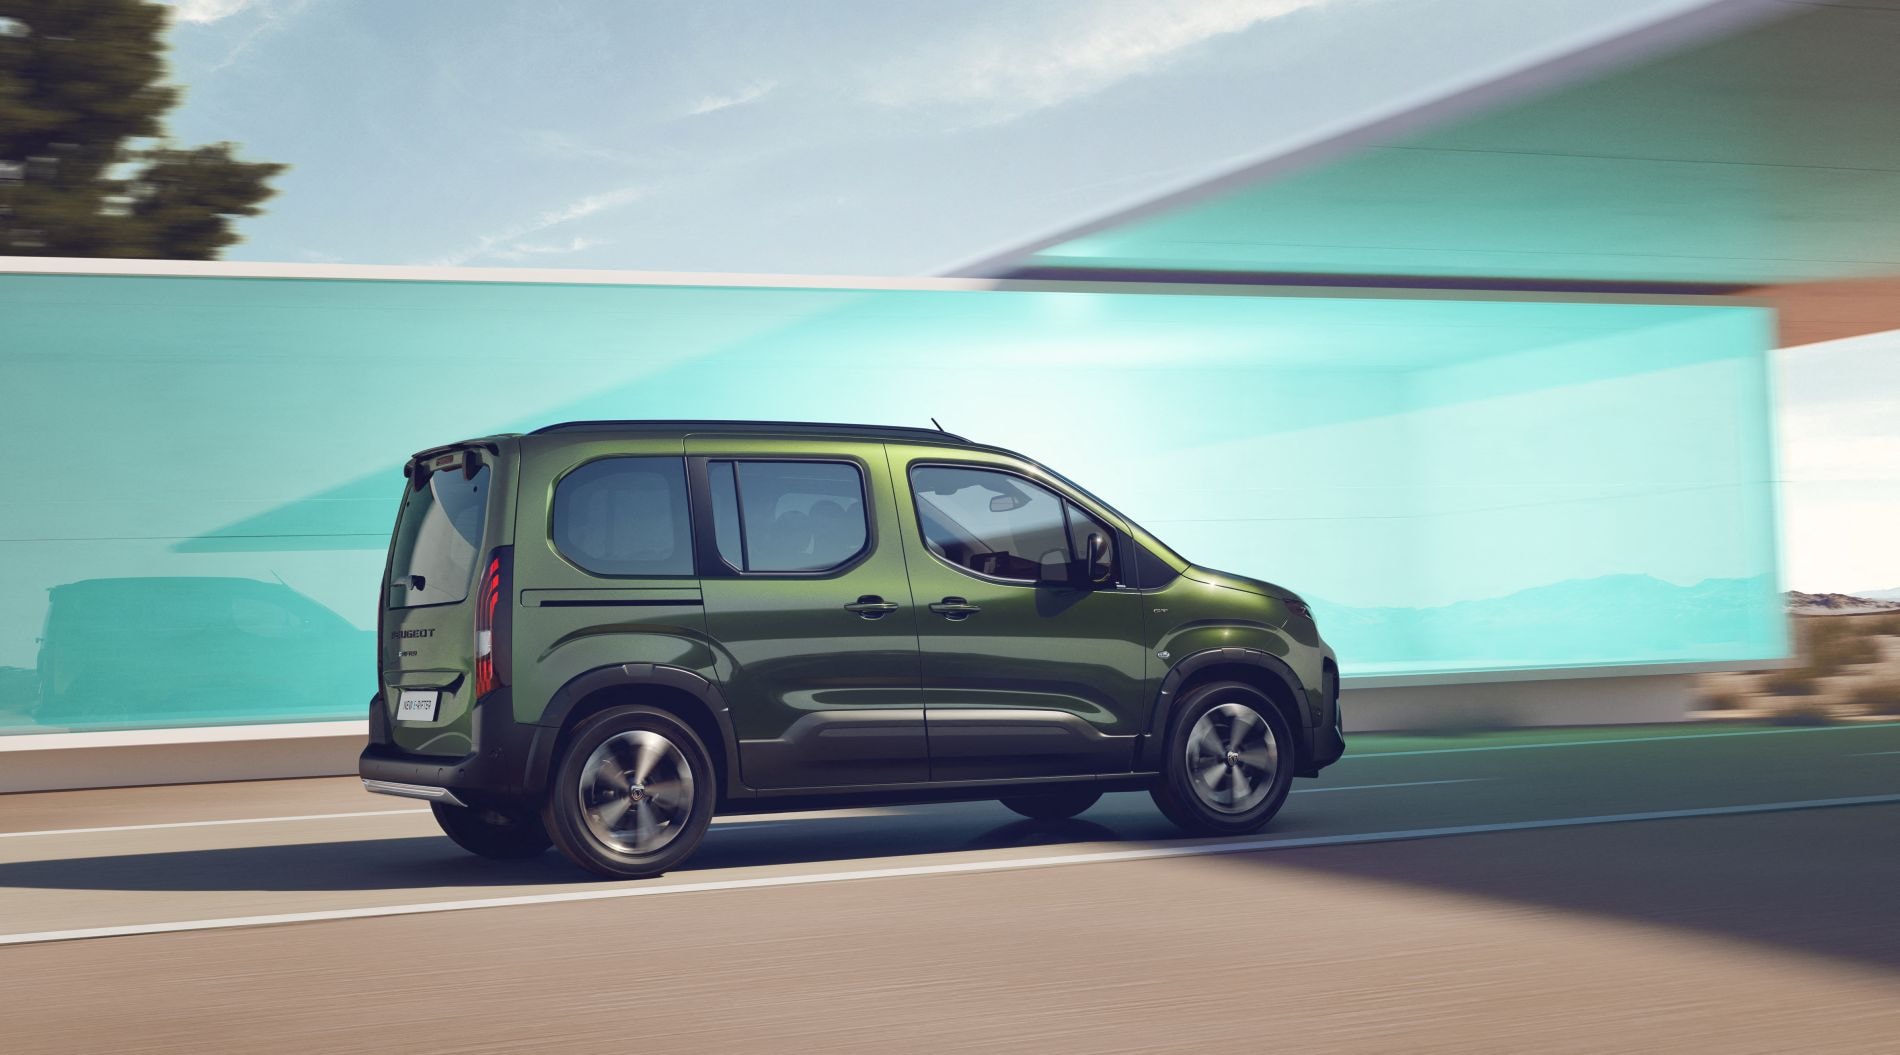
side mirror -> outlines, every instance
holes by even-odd
[[[1088,582],[1098,585],[1106,584],[1112,576],[1112,562],[1109,556],[1109,543],[1105,537],[1097,533],[1091,533],[1086,537],[1085,554],[1083,559],[1084,575]]]
[[[1051,550],[1043,555],[1040,560],[1037,581],[1039,585],[1054,586],[1074,586],[1077,582],[1076,569],[1065,550]]]

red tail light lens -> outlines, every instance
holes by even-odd
[[[475,625],[475,696],[479,699],[495,689],[508,684],[508,647],[509,611],[507,600],[511,555],[505,546],[492,553],[483,573],[478,591]]]

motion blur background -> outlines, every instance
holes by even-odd
[[[1900,0],[1026,0],[625,3],[612,0],[0,0],[0,793],[0,1047],[15,1052],[454,1051],[1189,1051],[1216,1045],[1320,1051],[1890,1051],[1900,1030],[1900,551]],[[377,583],[409,453],[455,439],[579,418],[696,416],[928,424],[1030,453],[1104,497],[1192,559],[1300,590],[1341,655],[1349,750],[1254,836],[1184,839],[1140,792],[1110,793],[1077,818],[1031,822],[992,801],[716,817],[692,860],[664,878],[605,884],[555,858],[498,862],[462,853],[420,805],[366,794],[355,775],[374,678]]]
[[[92,0],[0,7],[8,94],[0,109],[0,370],[9,499],[0,520],[0,731],[358,719],[370,689],[377,578],[408,452],[456,438],[594,416],[929,422],[1036,456],[1096,491],[1195,561],[1275,580],[1309,596],[1354,688],[1669,675],[1668,717],[1712,699],[1746,713],[1759,678],[1713,690],[1690,674],[1778,666],[1792,653],[1782,589],[1871,596],[1900,585],[1890,528],[1900,503],[1899,379],[1883,276],[1900,272],[1900,97],[1886,72],[1900,23],[1894,7],[1693,0],[1385,0],[967,5],[949,27],[924,10],[872,3],[383,7],[337,0]],[[1887,683],[1890,637],[1847,669],[1795,660],[1848,693]]]

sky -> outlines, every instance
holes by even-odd
[[[1784,576],[1790,587],[1816,593],[1890,590],[1900,587],[1900,428],[1900,332],[1888,332],[1781,350],[1777,355]]]
[[[368,3],[361,0],[179,0],[171,39],[173,76],[188,92],[170,124],[180,141],[233,140],[251,157],[292,164],[265,216],[246,222],[234,259],[846,274],[931,274],[1375,114],[1707,0],[1098,0],[962,0],[954,4],[805,0],[795,3],[463,0],[453,5]]]
[[[245,156],[291,164],[264,216],[245,221],[233,260],[861,275],[935,274],[1330,133],[1706,0],[979,0],[937,4],[858,0],[660,3],[593,0],[395,4],[350,0],[176,0],[170,65],[187,96],[169,123],[180,143],[235,140]],[[1900,555],[1889,541],[1900,518],[1900,336],[1888,335],[1783,352],[1779,357],[1785,578],[1791,588],[1828,591],[1900,587]]]

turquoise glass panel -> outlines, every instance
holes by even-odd
[[[1176,271],[1751,285],[1893,275],[1900,261],[1900,138],[1892,132],[1900,85],[1891,72],[1900,32],[1890,4],[1764,4],[1782,16],[1547,92],[1526,92],[1521,85],[1492,92],[1475,115],[1375,143],[1358,142],[1336,157],[1276,167],[1269,174],[1039,250],[1018,264],[1086,273],[1093,270]]]
[[[1290,585],[1311,598],[1348,675],[1767,659],[1785,652],[1777,590],[1764,311],[1747,307],[1307,295],[1224,296],[252,279],[0,276],[0,424],[5,428],[5,504],[0,506],[0,730],[357,718],[375,688],[373,637],[378,578],[409,452],[454,439],[578,418],[717,417],[928,423],[1025,452],[1078,479],[1197,562]]]

